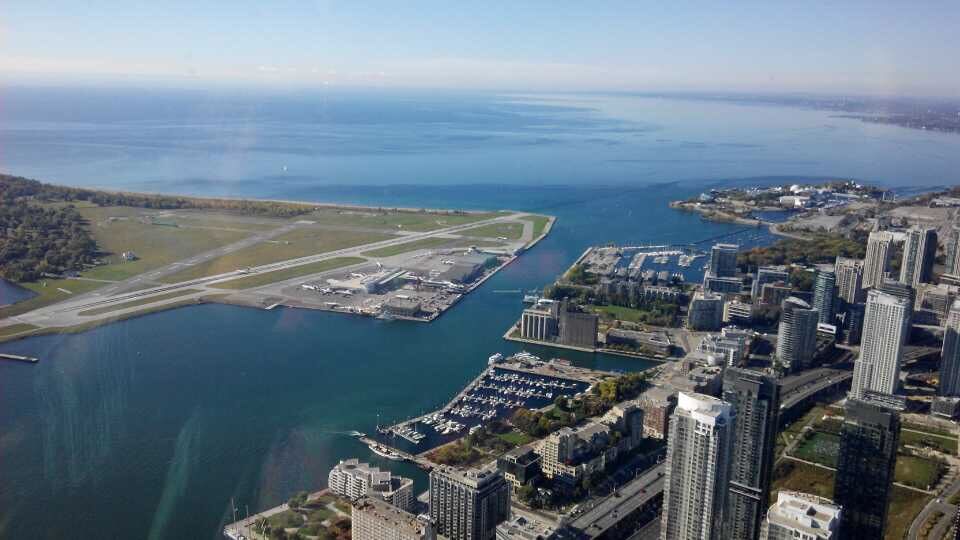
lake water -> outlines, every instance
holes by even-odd
[[[960,138],[834,118],[818,111],[620,97],[435,95],[374,93],[270,96],[87,90],[7,90],[0,118],[0,170],[68,184],[147,190],[413,206],[534,210],[560,218],[550,236],[432,324],[389,322],[295,309],[260,310],[212,305],[163,312],[73,335],[39,337],[3,345],[0,349],[41,357],[39,365],[0,363],[0,538],[215,538],[230,515],[230,498],[252,511],[278,503],[297,490],[318,488],[337,459],[357,456],[411,476],[424,488],[424,475],[413,468],[378,459],[345,433],[419,414],[446,401],[483,368],[490,353],[520,350],[500,337],[522,310],[520,294],[500,292],[539,288],[556,278],[589,244],[691,242],[737,232],[746,246],[770,238],[734,224],[705,223],[695,215],[667,209],[667,202],[748,176],[757,182],[816,176],[853,177],[906,188],[951,183],[960,161]],[[533,353],[564,356],[582,365],[627,371],[648,366],[640,360],[528,348]]]

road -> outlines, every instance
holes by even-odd
[[[649,469],[643,474],[619,488],[615,493],[597,503],[589,510],[581,514],[570,523],[571,526],[594,538],[602,534],[615,525],[623,518],[652,499],[662,494],[665,482],[665,463],[661,463]]]
[[[262,265],[243,270],[236,270],[216,275],[170,284],[129,291],[130,287],[138,287],[190,265],[197,264],[251,246],[298,227],[297,223],[255,235],[249,238],[165,266],[97,291],[78,296],[16,316],[0,321],[0,327],[24,322],[42,328],[62,328],[114,318],[128,314],[198,299],[214,293],[221,294],[226,292],[210,285],[247,275],[285,269],[339,257],[358,257],[366,259],[361,253],[374,249],[388,247],[437,236],[452,235],[473,228],[521,218],[528,214],[518,213],[426,232],[406,233],[386,240]],[[148,301],[136,306],[112,310],[107,313],[80,315],[83,311],[114,306],[128,302],[148,299],[154,296],[159,298],[154,302]],[[161,297],[177,292],[183,292],[189,289],[197,289],[171,298]],[[524,227],[524,237],[533,232]]]

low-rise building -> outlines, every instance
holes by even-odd
[[[605,335],[605,343],[608,345],[620,345],[635,349],[640,352],[645,352],[665,356],[669,356],[673,350],[673,346],[667,334],[662,332],[637,331],[618,328],[610,328]]]
[[[421,313],[421,303],[418,299],[405,296],[406,295],[397,295],[388,299],[383,306],[383,311],[390,315],[402,317],[415,317]]]
[[[557,528],[553,523],[549,523],[524,516],[514,515],[509,520],[502,523],[497,527],[496,534],[496,540],[551,540],[557,537]]]
[[[731,300],[724,303],[723,322],[725,323],[738,324],[747,326],[753,323],[754,309],[754,305],[750,303],[741,302],[737,300]]]
[[[677,392],[672,389],[660,387],[652,387],[638,397],[637,404],[643,411],[643,436],[661,439],[666,439],[668,431],[669,419],[676,404]]]
[[[375,497],[404,510],[409,510],[413,508],[414,497],[413,490],[413,481],[408,478],[392,475],[390,471],[381,470],[377,467],[373,467],[354,458],[340,461],[330,472],[328,476],[328,488],[335,494],[355,500],[365,497]]]
[[[514,492],[527,485],[535,485],[541,474],[541,457],[534,452],[532,448],[521,446],[506,453],[497,460],[497,468],[503,474],[504,478],[512,487]]]
[[[704,337],[698,346],[697,351],[701,352],[720,355],[724,359],[724,363],[728,366],[736,366],[740,365],[747,355],[752,337],[750,333],[739,329],[735,327],[724,327],[720,334],[710,334]]]
[[[761,540],[834,540],[838,538],[842,509],[831,500],[813,495],[794,491],[779,491],[776,504],[771,506],[762,525]]]
[[[436,540],[437,536],[433,525],[428,516],[417,516],[380,500],[373,498],[361,498],[354,502],[351,514],[351,533],[353,540]]]
[[[743,283],[741,279],[736,277],[720,277],[707,274],[704,279],[703,286],[705,291],[713,292],[723,294],[739,294],[743,288]]]

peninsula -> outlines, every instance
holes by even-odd
[[[18,177],[0,176],[0,207],[5,222],[0,276],[35,293],[31,298],[0,307],[0,341],[44,333],[74,331],[154,311],[205,302],[218,302],[270,309],[280,305],[377,317],[432,321],[478,285],[548,234],[555,218],[513,211],[475,212],[452,210],[370,207],[299,202],[200,198],[110,192],[54,186]]]

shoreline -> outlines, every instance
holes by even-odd
[[[67,334],[79,333],[102,326],[159,312],[202,304],[213,303],[241,307],[270,310],[280,306],[296,309],[307,309],[335,313],[342,315],[354,315],[369,318],[383,318],[356,312],[310,305],[296,305],[290,302],[278,301],[266,307],[249,298],[245,299],[241,296],[242,291],[220,293],[211,293],[182,299],[158,305],[146,305],[142,308],[71,326],[36,327],[7,335],[0,335],[0,344],[46,335]],[[543,216],[549,219],[540,235],[533,238],[512,256],[470,285],[446,308],[427,317],[415,317],[393,316],[389,319],[423,323],[430,323],[458,304],[465,296],[478,288],[495,275],[512,263],[524,253],[546,238],[558,218],[554,216]],[[11,316],[13,324],[0,327],[1,329],[22,323],[15,316]],[[526,214],[516,211],[510,211],[512,215],[541,215],[539,214]]]

